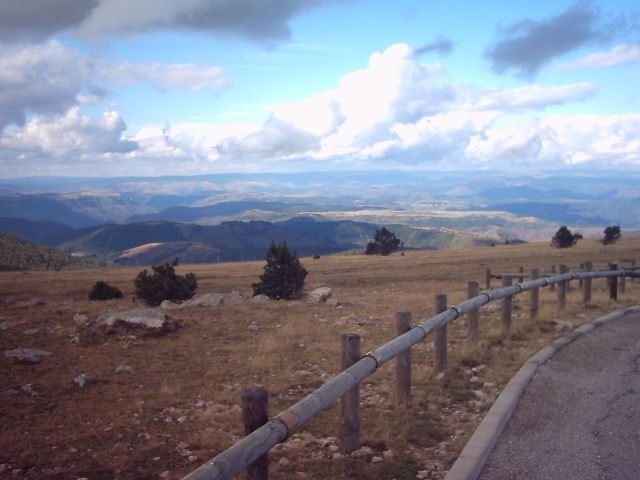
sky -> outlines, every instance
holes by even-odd
[[[590,1],[518,2],[499,0],[469,1],[293,0],[0,0],[0,177],[49,176],[191,175],[204,173],[339,170],[459,170],[638,169],[640,165],[640,7],[636,1]]]

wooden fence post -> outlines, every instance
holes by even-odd
[[[557,296],[559,305],[560,308],[564,308],[566,304],[567,281],[561,281],[558,285],[558,292]],[[559,274],[563,274],[567,272],[567,268],[566,265],[559,265]]]
[[[258,388],[246,389],[242,394],[242,412],[245,435],[249,434],[263,425],[268,422],[268,394],[264,389]],[[247,466],[244,478],[248,480],[268,480],[268,454],[265,454],[251,464]]]
[[[491,288],[491,270],[487,268],[485,271],[485,287],[487,290]]]
[[[519,283],[523,283],[524,281],[524,277],[525,276],[521,275],[518,280]],[[518,268],[518,272],[522,274],[524,272],[524,268],[521,266],[519,267]]]
[[[477,308],[472,310],[467,313],[468,325],[468,336],[469,342],[473,344],[477,343],[479,336],[479,309]],[[470,299],[479,295],[479,286],[478,282],[472,281],[468,282],[467,298]]]
[[[579,288],[583,288],[584,283],[584,279],[583,278],[579,278],[578,283]],[[586,264],[582,263],[580,265],[580,270],[583,271],[585,270],[585,265]]]
[[[502,299],[502,310],[501,315],[502,332],[505,336],[510,332],[512,317],[512,311],[513,297],[509,296]],[[507,287],[512,285],[512,277],[509,275],[504,275],[502,278],[502,286]]]
[[[434,348],[435,352],[434,363],[434,367],[437,372],[441,372],[447,368],[447,324],[434,331]],[[443,312],[447,309],[447,294],[434,294],[434,303],[436,314]]]
[[[534,320],[537,318],[539,310],[539,288],[535,288],[531,290],[530,301],[530,319]],[[540,270],[537,268],[533,268],[531,271],[531,280],[535,280],[539,278],[540,274]]]
[[[405,404],[410,402],[411,396],[411,349],[409,348],[403,352],[398,354],[396,358],[395,368],[396,376],[396,402],[399,404]],[[407,311],[399,311],[395,313],[396,319],[396,335],[400,336],[411,329],[411,313]]]
[[[341,453],[348,454],[360,448],[360,423],[359,400],[359,383],[341,396],[340,438]],[[360,336],[355,334],[342,334],[342,348],[341,369],[344,370],[350,367],[360,359]]]
[[[591,300],[591,296],[592,278],[585,278],[583,282],[583,303],[587,303]],[[584,266],[584,270],[588,272],[592,272],[592,262],[585,262]]]
[[[615,277],[608,277],[609,291],[609,296],[610,300],[617,301],[618,279],[614,276]],[[608,263],[609,270],[617,270],[618,268],[617,264]]]
[[[556,272],[556,266],[552,264],[551,271],[552,276],[554,276]],[[555,283],[550,285],[550,290],[553,291],[555,291],[556,287]]]

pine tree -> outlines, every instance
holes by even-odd
[[[604,237],[602,243],[606,245],[614,243],[621,237],[621,230],[620,226],[609,226],[605,228],[604,233]]]
[[[178,264],[177,257],[173,262],[169,262],[156,266],[152,266],[153,274],[149,274],[146,269],[139,273],[134,282],[136,296],[152,306],[158,305],[164,300],[178,301],[192,298],[197,288],[197,279],[194,273],[189,273],[183,276],[175,274],[175,268]]]
[[[280,244],[272,243],[266,254],[266,264],[264,268],[264,272],[260,277],[260,282],[253,284],[254,295],[263,294],[273,299],[293,299],[300,298],[304,290],[304,284],[307,273],[306,269],[302,266],[295,252],[291,253],[288,248],[286,242]]]
[[[379,254],[384,256],[388,255],[398,249],[403,244],[395,235],[395,234],[384,227],[375,231],[374,240],[368,243],[366,249],[365,254],[370,255]]]
[[[573,246],[578,240],[584,237],[579,233],[573,233],[565,226],[561,226],[555,234],[552,239],[551,243],[553,247],[560,248],[567,248]]]

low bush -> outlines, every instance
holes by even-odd
[[[175,267],[179,264],[176,258],[173,262],[169,262],[156,266],[152,266],[153,273],[150,274],[146,269],[139,273],[135,279],[134,284],[136,297],[145,301],[148,305],[155,306],[159,305],[163,300],[178,301],[187,300],[192,298],[197,288],[197,279],[194,273],[188,273],[184,276],[175,274]]]
[[[122,291],[118,288],[110,285],[101,280],[96,282],[91,290],[88,295],[90,300],[103,300],[118,299],[123,297]]]

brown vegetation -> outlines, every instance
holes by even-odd
[[[133,280],[139,268],[0,274],[0,345],[2,352],[19,347],[39,348],[53,353],[36,365],[20,365],[3,356],[0,386],[0,476],[12,473],[24,478],[80,478],[102,479],[179,478],[241,437],[240,400],[242,389],[261,385],[269,391],[271,415],[293,404],[339,370],[340,333],[361,334],[363,353],[391,339],[395,333],[394,311],[410,309],[415,321],[433,315],[433,294],[446,291],[450,304],[465,299],[468,279],[483,282],[486,266],[497,272],[512,272],[522,265],[527,273],[533,266],[548,271],[552,264],[576,265],[591,260],[596,269],[623,258],[640,258],[640,238],[627,237],[605,248],[595,240],[586,240],[569,250],[557,251],[547,243],[397,254],[388,257],[326,256],[316,260],[301,259],[308,271],[307,290],[328,285],[342,305],[275,302],[258,305],[247,302],[228,303],[214,308],[187,308],[165,312],[182,327],[164,335],[144,336],[134,330],[94,331],[85,339],[80,313],[93,321],[104,309],[133,308]],[[449,368],[443,378],[434,374],[432,337],[413,349],[413,401],[409,407],[394,405],[393,365],[386,365],[362,385],[362,442],[386,460],[376,463],[351,457],[332,459],[338,429],[337,406],[309,422],[305,429],[272,451],[272,478],[347,478],[414,479],[418,471],[427,471],[423,478],[442,478],[499,391],[525,359],[562,333],[553,319],[569,320],[577,325],[623,305],[639,303],[639,287],[628,280],[626,292],[615,306],[608,302],[605,280],[595,280],[592,304],[583,307],[579,289],[570,291],[565,311],[558,313],[555,292],[542,289],[539,320],[529,321],[527,293],[515,298],[513,331],[507,338],[501,337],[498,305],[482,308],[479,345],[468,346],[463,317],[449,328]],[[178,266],[178,273],[193,272],[198,276],[199,293],[240,291],[249,294],[265,263],[261,262],[235,264]],[[98,278],[123,290],[125,299],[90,303],[85,293]],[[83,372],[94,380],[81,388],[72,380]],[[133,371],[114,372],[120,365],[133,366]],[[44,299],[41,306],[28,302],[35,296]]]

